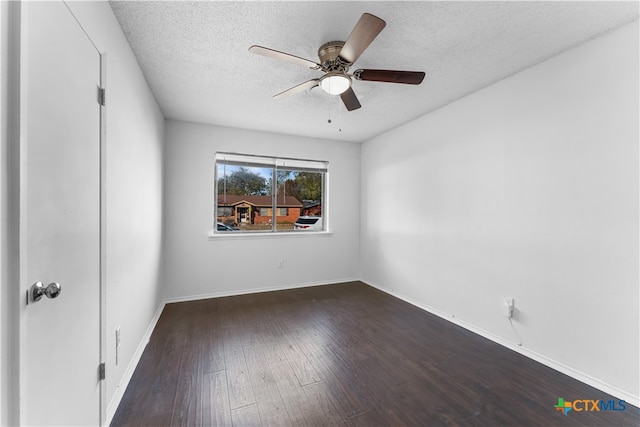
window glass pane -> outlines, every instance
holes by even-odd
[[[233,211],[231,207],[226,207],[218,206],[218,216],[221,217],[229,217],[233,215]]]
[[[325,177],[328,163],[319,161],[270,158],[262,156],[247,156],[239,154],[217,153],[215,157],[216,189],[215,221],[218,225],[214,230],[227,232],[318,231],[324,230],[323,205],[325,194]]]
[[[217,198],[218,214],[217,221],[235,227],[240,231],[250,232],[271,230],[271,215],[263,215],[265,209],[271,209],[272,203],[271,189],[272,169],[265,167],[231,165],[223,164],[217,164]]]
[[[322,214],[323,182],[323,172],[302,171],[287,169],[277,169],[277,191],[276,206],[279,208],[285,208],[287,213],[283,210],[277,218],[277,231],[311,231],[310,227],[304,227],[296,226],[298,219],[305,216],[312,216],[320,218]],[[314,227],[313,231],[319,231],[323,230],[322,221],[316,221],[319,223]]]

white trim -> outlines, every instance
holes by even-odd
[[[106,105],[100,105],[100,184],[100,230],[99,234],[100,238],[100,260],[99,264],[100,274],[99,286],[100,290],[99,302],[100,344],[100,362],[106,365],[108,352],[107,345],[107,262],[107,125],[106,121],[107,113]],[[100,381],[100,403],[99,407],[100,417],[100,422],[104,423],[107,417],[106,413],[107,409],[107,384],[105,380]],[[99,53],[100,57],[100,85],[102,89],[106,89],[107,85],[107,52]]]
[[[237,233],[230,231],[229,232],[217,233],[210,233],[207,240],[232,239],[276,238],[293,237],[325,237],[332,236],[334,232],[328,231],[287,231],[275,232],[271,231],[259,232],[241,232]]]
[[[272,156],[248,154],[221,152],[214,153],[215,165],[224,163],[231,165],[255,167],[276,168],[286,168],[301,171],[307,171],[328,172],[328,161],[322,160],[318,160],[291,158],[276,156]]]
[[[7,389],[5,385],[4,372],[8,368],[5,353],[8,346],[4,339],[9,334],[5,332],[4,312],[5,300],[5,287],[8,282],[5,278],[5,264],[8,268],[7,252],[5,248],[5,208],[7,204],[8,194],[5,190],[5,174],[6,154],[8,147],[7,115],[8,97],[8,50],[9,22],[7,18],[8,7],[4,2],[0,2],[0,9],[0,425],[6,424],[7,412],[4,396]]]
[[[353,281],[360,281],[360,278],[354,278],[348,279],[341,279],[328,281],[308,282],[303,284],[287,285],[259,288],[254,288],[241,291],[226,291],[207,294],[203,294],[181,297],[168,298],[164,300],[165,304],[171,303],[193,301],[205,299],[244,295],[257,293],[306,288],[306,287],[321,286],[352,282]]]
[[[0,2],[3,10],[2,40],[2,101],[5,108],[2,115],[4,122],[0,144],[4,155],[0,169],[4,168],[3,175],[5,179],[0,190],[1,208],[4,216],[0,225],[3,229],[3,235],[0,244],[3,248],[0,252],[4,270],[0,279],[0,291],[4,295],[0,309],[4,321],[0,334],[2,351],[0,365],[3,375],[0,385],[0,425],[18,425],[20,413],[20,331],[22,291],[18,285],[20,278],[20,237],[19,233],[20,185],[20,123],[21,117],[20,96],[22,74],[21,73],[21,14],[22,4],[18,2]]]
[[[392,296],[396,297],[410,304],[479,335],[496,343],[516,352],[536,361],[546,366],[562,373],[624,401],[636,407],[640,407],[640,396],[637,396],[616,387],[550,358],[512,342],[506,340],[472,324],[458,318],[415,300],[402,294],[396,292],[381,285],[360,279],[364,283]]]
[[[27,246],[27,219],[25,214],[27,206],[25,194],[28,194],[28,185],[26,174],[27,157],[26,142],[28,138],[28,87],[28,30],[27,26],[29,9],[24,2],[16,2],[15,16],[19,21],[19,50],[18,57],[19,100],[17,125],[18,163],[18,187],[17,191],[18,205],[18,262],[17,286],[19,287],[19,295],[23,292],[23,280],[25,280],[27,268],[26,264]],[[27,393],[26,386],[26,380],[27,376],[26,363],[23,356],[27,354],[27,345],[26,310],[27,300],[21,298],[20,303],[18,323],[19,333],[19,363],[18,370],[19,404],[17,417],[20,425],[26,424]]]

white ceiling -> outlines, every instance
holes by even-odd
[[[202,1],[198,2],[166,1],[110,1],[111,6],[166,118],[171,119],[329,139],[361,142],[427,113],[617,27],[638,18],[639,2],[370,2],[366,1],[334,2],[305,1],[291,2]],[[319,71],[249,53],[248,48],[254,43],[318,62],[317,49],[327,41],[346,39],[364,11],[386,20],[386,27],[351,68],[395,69],[426,72],[425,80],[420,86],[354,81],[353,88],[362,105],[361,109],[347,113],[338,97],[331,97],[318,88],[281,100],[272,99],[272,95],[323,74]]]

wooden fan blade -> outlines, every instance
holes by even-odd
[[[363,69],[359,69],[352,74],[358,80],[369,81],[384,82],[408,84],[418,85],[422,82],[425,76],[424,72],[389,70]]]
[[[359,102],[357,97],[351,87],[344,92],[340,95],[343,102],[348,111],[352,111],[361,108],[361,104]]]
[[[304,66],[313,69],[319,69],[322,67],[320,65],[313,61],[289,54],[261,46],[254,45],[249,48],[249,52],[271,58],[285,61]]]
[[[359,20],[341,50],[339,56],[344,61],[353,64],[363,52],[378,35],[386,25],[385,21],[375,16],[368,13],[364,13]]]
[[[284,99],[292,95],[296,94],[305,90],[310,89],[318,85],[319,79],[312,79],[284,91],[273,96],[276,99]]]

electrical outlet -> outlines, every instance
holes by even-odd
[[[510,319],[514,316],[513,315],[515,305],[515,301],[513,297],[504,297],[504,301],[503,312],[505,316],[506,317]]]
[[[116,365],[118,365],[119,361],[119,351],[121,343],[121,331],[119,326],[115,331],[115,353]]]

